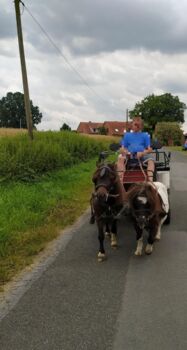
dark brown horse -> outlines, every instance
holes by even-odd
[[[157,183],[146,182],[142,183],[139,183],[132,185],[128,192],[128,198],[130,209],[133,219],[137,237],[137,247],[134,255],[142,255],[143,247],[143,233],[144,227],[148,232],[148,237],[147,244],[145,248],[145,254],[151,254],[153,250],[153,244],[155,240],[160,240],[161,232],[161,227],[163,223],[166,219],[168,215],[169,206],[167,192],[167,188],[161,183]]]
[[[111,233],[111,247],[117,247],[117,218],[119,214],[122,209],[125,202],[125,192],[123,187],[120,183],[119,177],[116,169],[116,165],[113,163],[111,164],[103,164],[99,166],[94,173],[92,180],[95,186],[95,190],[92,195],[91,202],[91,223],[93,223],[95,219],[97,224],[98,230],[99,248],[98,257],[98,261],[102,261],[106,259],[106,256],[104,246],[105,230]]]

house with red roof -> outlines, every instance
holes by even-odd
[[[130,130],[131,128],[132,122],[128,122],[112,121],[106,121],[103,123],[97,123],[89,121],[90,122],[80,122],[79,127],[78,125],[77,131],[78,133],[91,134],[99,134],[100,132],[99,128],[104,128],[106,131],[106,135],[113,136],[123,136],[125,132]]]
[[[112,121],[105,121],[103,124],[103,126],[106,130],[107,128],[107,135],[114,136],[123,136],[125,132],[130,130],[131,129],[131,125],[132,123],[130,122],[126,123],[128,122]]]
[[[91,134],[99,134],[99,128],[103,126],[103,123],[97,123],[89,121],[90,122],[80,122],[79,127],[78,125],[77,131],[78,133]]]

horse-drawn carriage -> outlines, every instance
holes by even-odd
[[[160,233],[162,223],[170,224],[170,218],[169,197],[170,189],[170,153],[163,150],[156,145],[152,145],[153,150],[152,155],[155,165],[155,169],[152,183],[148,181],[148,175],[146,167],[136,157],[132,157],[127,161],[123,179],[123,184],[127,198],[126,202],[123,201],[123,197],[120,191],[119,178],[117,172],[116,165],[108,161],[108,156],[112,153],[117,152],[120,146],[117,144],[112,144],[109,151],[104,151],[99,154],[98,167],[93,177],[93,181],[95,184],[95,191],[92,196],[91,203],[92,212],[91,223],[96,219],[98,228],[100,247],[98,256],[98,260],[102,262],[105,258],[104,242],[104,230],[111,231],[111,247],[117,247],[117,220],[126,215],[131,215],[134,219],[134,224],[137,236],[137,247],[135,255],[142,255],[143,241],[142,237],[144,228],[149,232],[148,241],[145,251],[147,254],[151,254],[153,249],[153,242],[160,239],[161,231]]]

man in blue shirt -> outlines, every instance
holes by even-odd
[[[152,157],[149,153],[153,151],[150,145],[150,135],[146,132],[142,132],[143,126],[143,122],[141,118],[142,117],[135,117],[133,118],[132,127],[132,132],[126,132],[121,142],[120,154],[118,158],[117,165],[121,182],[123,183],[123,174],[125,170],[125,166],[126,160],[127,155],[131,157],[135,156],[136,158],[140,160],[144,163],[147,162],[147,172],[149,181],[153,181],[153,175],[155,166],[154,165],[154,161]]]

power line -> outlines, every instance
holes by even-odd
[[[43,33],[47,38],[52,45],[56,50],[61,57],[63,57],[63,58],[68,66],[79,76],[79,78],[96,97],[106,104],[108,101],[104,99],[99,95],[97,93],[87,82],[78,71],[71,63],[55,43],[51,37],[41,25],[39,22],[33,15],[26,5],[20,0],[20,2],[29,14],[34,21],[40,28]],[[110,107],[119,112],[125,113],[123,112],[125,111],[114,107],[112,106]]]

